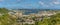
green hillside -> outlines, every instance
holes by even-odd
[[[7,13],[9,10],[5,8],[0,8],[0,13]]]

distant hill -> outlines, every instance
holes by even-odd
[[[21,8],[23,9],[18,8],[16,9],[11,9],[14,10],[41,10],[39,11],[44,10],[60,10],[60,9],[49,9],[51,8],[47,9],[29,9]]]

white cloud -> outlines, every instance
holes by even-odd
[[[39,1],[39,4],[43,5],[45,4],[41,1]]]
[[[54,0],[48,4],[50,4],[50,6],[59,5],[60,5],[60,4],[59,0]]]
[[[58,0],[54,0],[50,3],[57,5],[60,4],[60,1]]]
[[[48,7],[50,6],[45,3],[41,1],[39,1],[40,2],[38,3],[44,7]]]
[[[60,2],[56,1],[57,2],[53,2],[53,4],[60,4]]]

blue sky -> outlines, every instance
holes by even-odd
[[[1,7],[12,8],[26,8],[24,9],[28,8],[29,9],[33,8],[36,9],[34,8],[39,9],[43,9],[41,8],[46,9],[60,9],[60,0],[0,0],[0,7],[3,8]]]

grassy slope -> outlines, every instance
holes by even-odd
[[[57,15],[49,16],[52,18],[48,19],[44,18],[44,20],[43,21],[38,23],[38,25],[60,25],[60,13],[55,14]]]
[[[10,18],[11,17],[7,14],[8,12],[8,10],[4,8],[0,8],[0,13],[5,14],[1,16],[0,17],[0,25],[13,25],[14,24],[16,19]]]

